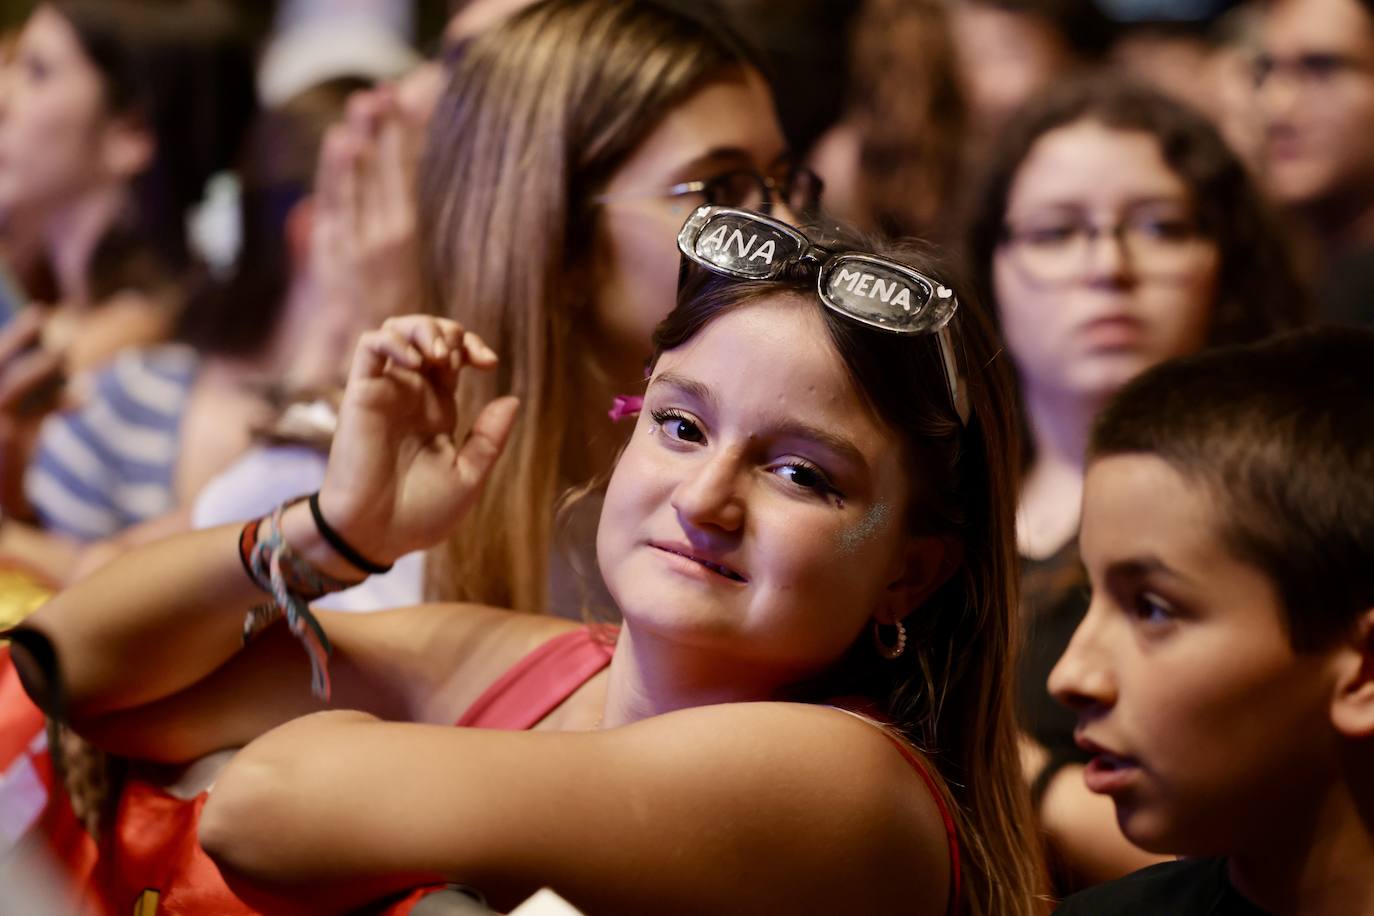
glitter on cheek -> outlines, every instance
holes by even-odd
[[[879,502],[871,506],[853,526],[840,532],[838,539],[838,547],[843,553],[850,554],[855,553],[884,528],[891,511],[887,503]]]

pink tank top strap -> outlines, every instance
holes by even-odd
[[[959,912],[962,893],[960,853],[957,827],[952,814],[940,789],[925,760],[904,740],[890,729],[886,716],[873,702],[863,697],[843,697],[829,701],[832,707],[865,720],[879,728],[902,756],[921,778],[937,807],[945,829],[950,867],[950,892],[947,913],[952,916]]]
[[[455,724],[459,726],[509,730],[523,730],[531,728],[594,676],[606,667],[611,657],[614,643],[604,628],[580,627],[557,636],[538,646],[498,678],[463,714]]]
[[[950,863],[950,898],[947,913],[951,916],[956,913],[961,899],[961,869],[957,829],[952,815],[942,794],[925,764],[907,744],[896,736],[889,733],[887,737],[923,780],[936,804],[942,819],[946,833]]]

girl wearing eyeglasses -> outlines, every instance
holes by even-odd
[[[82,734],[118,753],[174,763],[247,743],[217,780],[199,827],[202,842],[245,902],[272,911],[337,911],[444,880],[470,885],[502,909],[547,884],[590,913],[1041,913],[1040,866],[1020,777],[1010,693],[1015,596],[1012,508],[1016,447],[1009,373],[979,312],[966,301],[947,326],[958,354],[954,381],[932,333],[896,334],[854,317],[855,301],[818,291],[816,270],[799,265],[782,279],[744,280],[692,266],[676,309],[658,329],[643,403],[609,483],[596,537],[598,564],[624,624],[605,628],[463,604],[439,604],[372,615],[305,614],[293,603],[441,539],[490,483],[523,404],[503,396],[467,422],[455,393],[471,377],[499,374],[500,362],[477,336],[442,318],[395,318],[358,347],[323,491],[265,520],[190,534],[136,549],[61,595],[31,619],[25,645],[48,639],[61,661],[67,711]],[[292,632],[308,646],[327,634],[332,710],[310,694],[311,667]],[[289,624],[253,612],[245,648],[245,613],[269,599],[273,576],[284,576]],[[55,684],[27,650],[18,651],[31,692],[50,702]],[[941,272],[909,249],[862,247],[932,277]]]
[[[753,54],[708,11],[643,0],[557,0],[539,3],[457,51],[455,71],[434,117],[420,182],[419,231],[431,309],[479,333],[502,358],[498,372],[472,381],[461,393],[466,418],[498,393],[515,393],[524,405],[491,483],[450,538],[429,556],[430,595],[577,618],[585,601],[581,574],[590,574],[593,598],[600,592],[591,551],[596,498],[566,513],[555,536],[555,505],[561,493],[607,471],[622,438],[605,414],[613,396],[642,387],[652,329],[672,308],[677,272],[674,237],[686,216],[702,202],[771,208],[783,216],[814,207],[820,188],[812,175],[791,165],[772,97]]]
[[[1086,755],[1073,744],[1073,718],[1049,698],[1045,681],[1087,608],[1087,585],[1078,556],[1077,539],[1085,444],[1092,419],[1115,390],[1152,365],[1220,343],[1255,340],[1303,321],[1307,304],[1283,236],[1243,166],[1208,121],[1154,91],[1099,76],[1043,95],[1009,125],[990,157],[966,241],[976,280],[991,302],[1017,371],[1026,435],[1017,528],[1024,583],[1022,622],[1029,644],[1019,676],[1029,780],[1069,888],[1117,876],[1151,860],[1123,840],[1105,800],[1088,795],[1079,777]]]

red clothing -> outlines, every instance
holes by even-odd
[[[124,782],[111,836],[99,848],[73,814],[65,791],[56,783],[44,733],[44,717],[25,694],[6,650],[0,656],[0,774],[0,795],[17,800],[21,779],[28,783],[29,797],[22,802],[24,812],[32,810],[32,789],[41,787],[41,813],[24,824],[16,813],[7,814],[7,827],[42,840],[70,890],[69,912],[85,914],[149,914],[182,916],[251,914],[255,912],[228,890],[215,866],[197,843],[197,823],[207,795],[188,800],[176,799],[152,784],[132,777]],[[8,811],[17,812],[22,803],[14,801]]]
[[[80,890],[96,864],[96,846],[76,817],[63,789],[56,787],[57,778],[49,756],[44,714],[30,701],[19,680],[7,646],[0,646],[0,858],[7,854],[15,843],[39,841],[48,857],[66,880],[70,896],[54,903],[76,912],[82,908]],[[85,907],[90,913],[104,912],[97,906]]]

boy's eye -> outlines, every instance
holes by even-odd
[[[699,443],[705,440],[704,434],[700,428],[691,418],[680,412],[671,409],[667,410],[655,410],[650,414],[653,420],[669,438],[690,443]]]
[[[1148,623],[1163,623],[1172,621],[1176,616],[1176,612],[1172,605],[1155,593],[1149,592],[1139,592],[1133,599],[1131,609],[1132,614],[1138,619]]]

